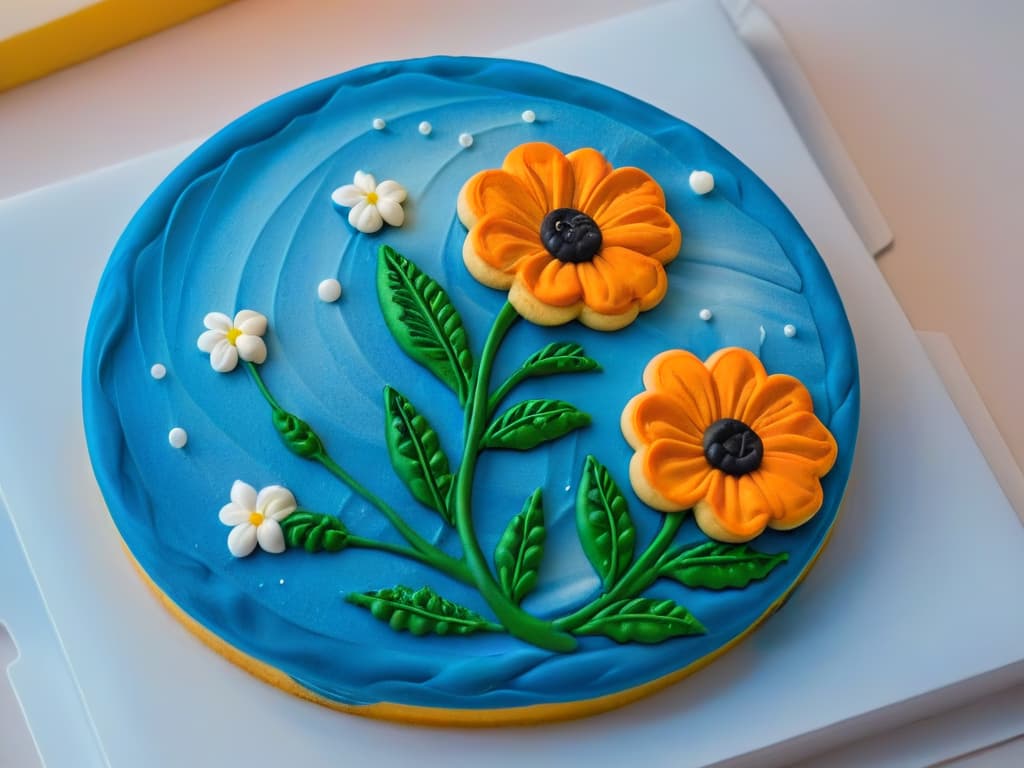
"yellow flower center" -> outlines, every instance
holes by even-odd
[[[226,336],[227,340],[230,344],[235,345],[237,340],[243,333],[239,328],[233,327],[227,332]]]
[[[373,205],[377,204],[379,198],[377,192],[369,192],[366,196],[366,200],[368,204]]]
[[[253,511],[249,517],[249,521],[254,527],[258,527],[265,519],[263,514]]]

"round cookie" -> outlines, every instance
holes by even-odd
[[[83,383],[87,437],[96,477],[133,561],[177,617],[218,651],[283,689],[349,712],[426,723],[522,723],[580,716],[618,706],[682,677],[736,643],[784,600],[820,553],[835,521],[852,460],[858,417],[857,361],[852,336],[829,272],[792,215],[754,174],[700,131],[618,91],[530,64],[497,60],[436,58],[373,65],[310,85],[258,108],[211,138],[166,179],[128,225],[99,287],[87,335]],[[187,443],[169,446],[171,428],[187,431]]]

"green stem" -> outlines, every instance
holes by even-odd
[[[619,582],[610,590],[576,611],[554,621],[553,626],[564,631],[571,631],[588,621],[609,604],[622,599],[634,596],[654,582],[658,575],[658,569],[663,563],[662,558],[685,519],[684,514],[665,514],[662,527],[646,549],[627,571]]]
[[[453,578],[472,587],[474,582],[468,570],[461,561],[454,561],[456,567],[449,568],[429,558],[419,551],[399,545],[352,535],[348,535],[347,546],[387,552],[437,568]]]
[[[520,368],[511,375],[502,384],[491,396],[488,400],[488,417],[492,416],[499,405],[516,386],[528,377],[527,373],[524,369]]]
[[[488,389],[491,372],[498,350],[506,334],[519,316],[512,304],[506,303],[496,317],[482,351],[478,369],[472,384],[468,401],[464,448],[455,491],[455,524],[462,543],[465,559],[478,590],[500,621],[511,634],[536,646],[559,652],[568,652],[575,649],[577,641],[566,633],[555,630],[551,624],[527,613],[509,599],[495,581],[475,534],[472,517],[472,491],[477,459],[481,449],[480,443],[487,426],[489,411]]]
[[[359,482],[332,459],[325,450],[309,456],[310,459],[317,461],[352,490],[381,512],[414,550],[422,556],[423,561],[458,580],[468,584],[474,583],[469,570],[463,562],[448,555],[417,534],[390,505]],[[248,369],[260,392],[271,407],[276,410],[283,410],[270,393],[254,364],[246,362]]]

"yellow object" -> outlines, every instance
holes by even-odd
[[[101,0],[66,16],[0,41],[0,92],[90,58],[111,49],[149,35],[225,4],[232,0],[164,0],[160,3],[149,0]]]

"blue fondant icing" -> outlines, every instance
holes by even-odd
[[[384,701],[428,707],[476,709],[583,700],[634,687],[693,664],[741,634],[790,588],[821,547],[835,519],[851,465],[859,410],[855,346],[835,288],[816,251],[787,209],[748,168],[696,129],[625,94],[533,65],[497,60],[432,58],[370,66],[310,85],[257,108],[210,139],[164,181],[130,223],[110,260],[97,295],[86,339],[83,391],[87,437],[96,475],[121,534],[133,555],[161,590],[199,623],[245,653],[273,665],[321,696],[354,705]],[[824,481],[825,503],[820,513],[796,531],[767,533],[755,542],[760,551],[789,551],[790,561],[745,590],[700,591],[661,581],[648,593],[681,601],[705,624],[709,633],[642,647],[586,636],[573,654],[547,653],[502,634],[440,639],[399,634],[342,598],[346,593],[401,585],[430,585],[445,596],[487,616],[489,610],[474,590],[409,561],[359,550],[315,556],[299,551],[234,560],[217,514],[236,478],[259,487],[282,483],[308,508],[339,514],[358,535],[398,542],[384,518],[315,465],[286,452],[271,424],[268,408],[245,373],[216,374],[196,346],[205,313],[256,309],[270,318],[264,379],[284,406],[313,425],[336,460],[395,507],[421,535],[458,556],[458,537],[410,496],[391,469],[383,439],[382,388],[386,382],[402,391],[428,416],[452,460],[460,455],[462,414],[453,395],[398,350],[380,315],[375,288],[376,246],[387,242],[444,284],[464,320],[475,356],[505,296],[472,280],[461,261],[463,230],[454,206],[462,184],[480,169],[498,167],[510,148],[539,139],[565,150],[595,146],[615,165],[638,165],[664,186],[668,209],[683,229],[683,251],[668,268],[670,287],[664,302],[623,331],[604,335],[575,324],[545,330],[520,321],[511,331],[495,367],[498,378],[548,341],[575,340],[605,367],[602,373],[528,381],[518,394],[566,398],[594,417],[590,427],[529,453],[487,452],[481,459],[475,488],[476,530],[488,555],[529,492],[542,486],[549,538],[539,585],[525,605],[541,616],[559,615],[591,599],[599,585],[575,535],[574,498],[585,456],[595,454],[626,492],[642,547],[662,522],[628,490],[629,449],[618,430],[620,409],[642,388],[640,374],[649,359],[666,348],[685,348],[702,357],[733,344],[760,352],[767,369],[800,377],[839,444],[838,463]],[[368,236],[354,231],[329,199],[333,188],[351,182],[356,169],[397,180],[409,190],[405,226]],[[705,198],[691,193],[687,177],[696,168],[712,170],[717,189]],[[316,300],[317,283],[334,275],[343,283],[343,298],[332,305]],[[166,434],[172,425],[182,425],[191,436],[185,451],[168,449]],[[162,360],[175,374],[158,383],[148,374],[152,360]],[[700,542],[704,535],[688,520],[678,540]],[[463,131],[475,136],[468,150],[454,140]],[[416,130],[422,119],[434,126],[427,141]],[[786,322],[800,329],[795,339],[782,336]],[[714,309],[711,323],[698,319],[702,307]],[[535,124],[520,118],[527,108],[539,115]],[[378,115],[388,121],[385,131],[371,128]]]

